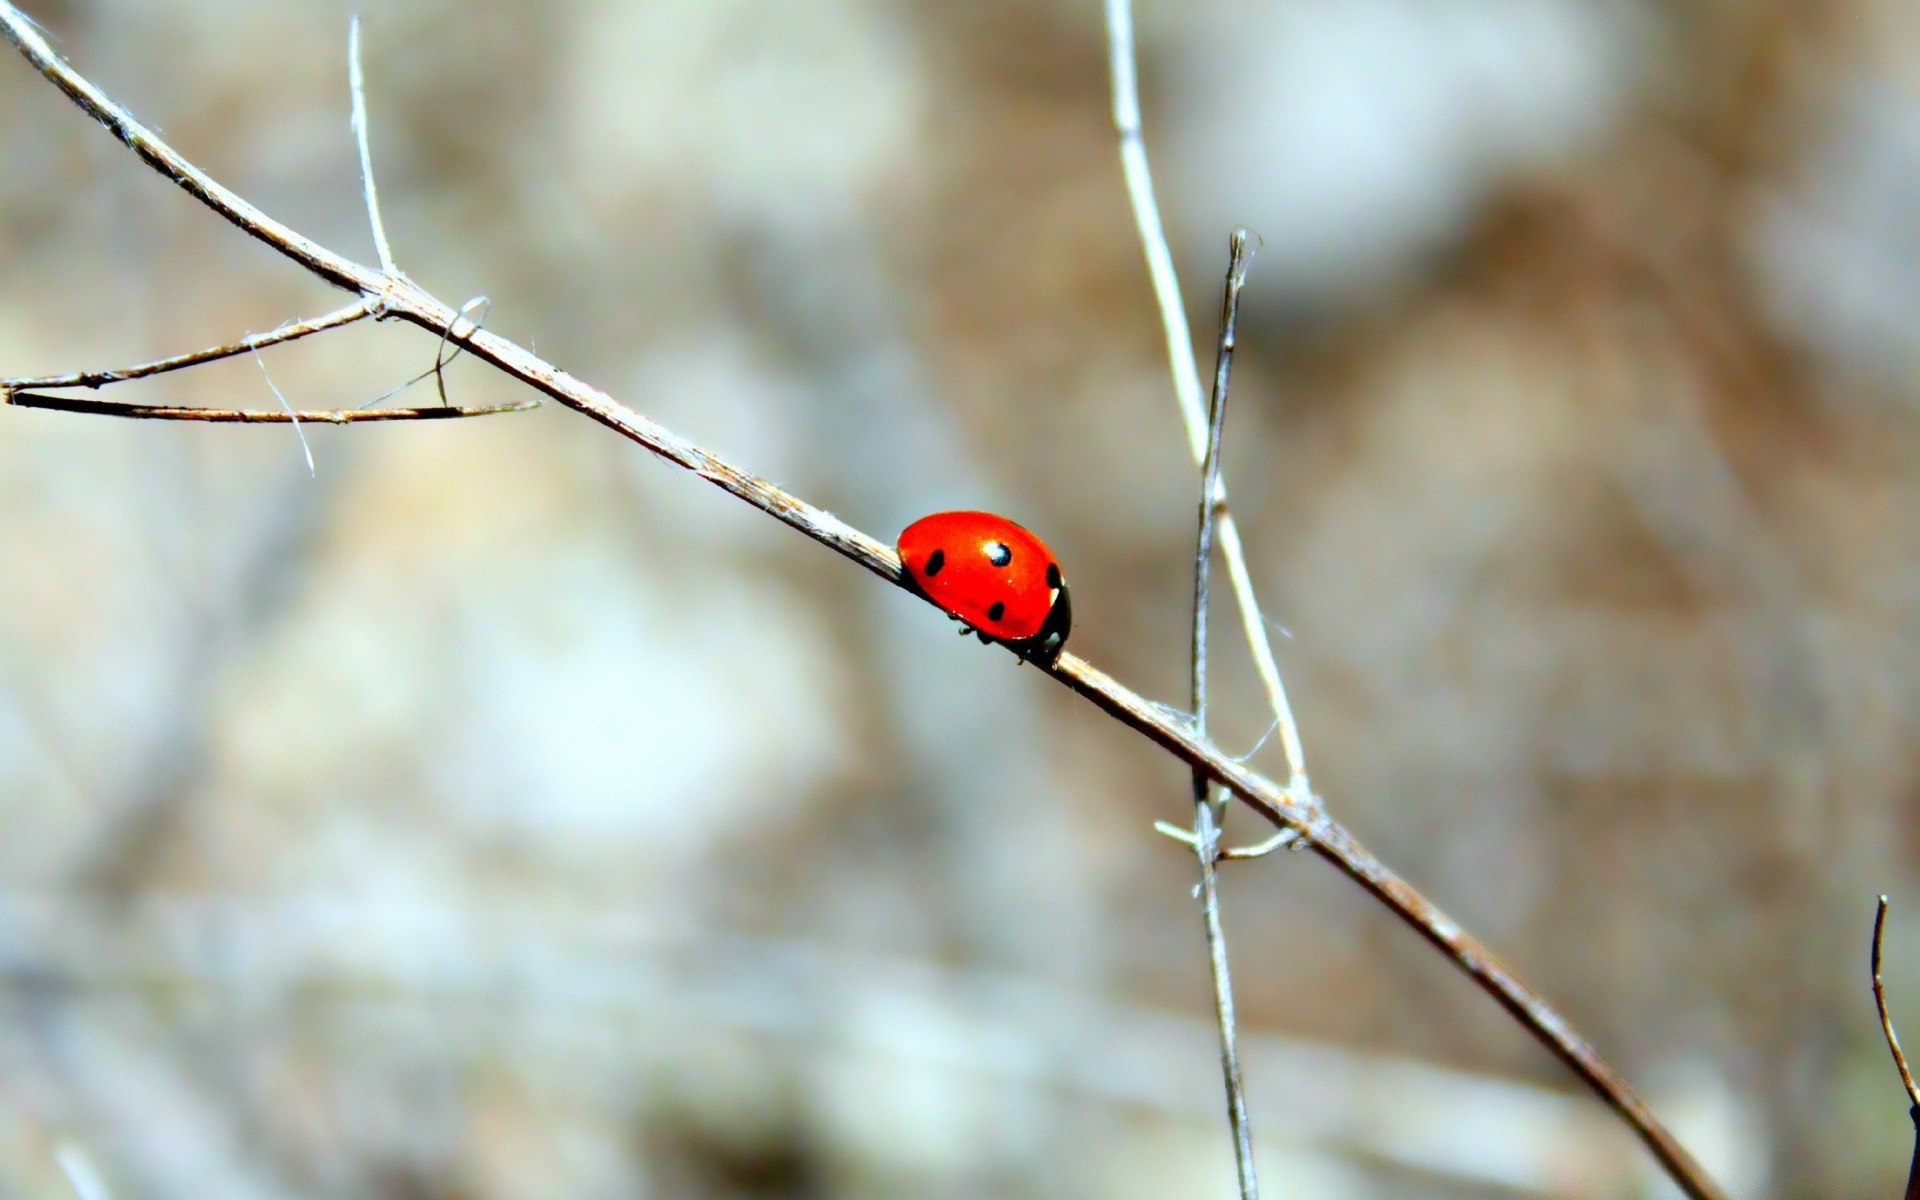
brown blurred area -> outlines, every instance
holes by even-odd
[[[1185,774],[1082,703],[834,556],[567,411],[477,421],[308,431],[316,474],[287,428],[202,429],[9,409],[0,439],[0,1197],[1131,1197],[1230,1194],[1192,859],[1149,827],[1185,814]],[[1319,787],[1334,814],[1564,1009],[1739,1197],[1894,1195],[1912,1140],[1865,985],[1872,898],[1890,892],[1889,991],[1920,1028],[1920,562],[1920,10],[1903,0],[1209,0],[1139,7],[1146,130],[1198,340],[1209,348],[1228,229],[1260,231],[1228,429],[1228,475]],[[934,508],[994,507],[1042,532],[1069,568],[1079,651],[1151,697],[1182,703],[1195,478],[1118,169],[1098,3],[695,0],[404,1],[363,13],[375,160],[400,264],[448,300],[490,296],[489,324],[656,419],[884,538]],[[1272,1197],[1662,1196],[1639,1152],[1536,1045],[1413,936],[1313,858],[1286,855],[1230,870],[1225,890],[1264,1183]],[[342,302],[160,181],[13,55],[0,68],[0,375],[105,367],[229,340]],[[83,73],[263,209],[336,250],[371,259],[347,118],[344,3],[35,2],[28,7]],[[270,406],[362,404],[430,363],[432,338],[371,325],[115,392],[159,402]],[[1213,713],[1223,746],[1253,747],[1269,719],[1223,607]],[[449,385],[464,404],[519,399],[506,382],[462,363]]]

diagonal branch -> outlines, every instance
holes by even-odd
[[[239,228],[329,282],[378,303],[382,312],[442,335],[475,357],[706,480],[897,586],[904,586],[900,564],[890,548],[832,515],[706,451],[507,339],[459,319],[459,311],[403,276],[352,262],[273,220],[201,171],[60,59],[11,0],[0,0],[0,31],[41,74],[154,168]],[[1523,1025],[1629,1124],[1686,1194],[1696,1200],[1725,1200],[1722,1194],[1628,1084],[1563,1018],[1505,968],[1487,949],[1367,851],[1353,836],[1292,790],[1256,775],[1161,707],[1150,703],[1076,655],[1063,653],[1051,664],[1035,664],[1109,715],[1215,780],[1276,828],[1289,829],[1444,954]]]
[[[121,382],[142,379],[250,353],[351,324],[379,313],[379,300],[364,297],[329,314],[283,325],[263,334],[250,335],[235,342],[128,367],[35,377],[0,378],[0,403],[29,408],[138,419],[180,420],[207,423],[282,424],[309,422],[328,424],[430,420],[484,416],[526,411],[540,407],[538,399],[501,405],[462,407],[444,403],[434,408],[356,409],[346,410],[220,409],[191,406],[156,405],[52,395],[33,389],[100,388]],[[436,360],[435,373],[446,364]]]

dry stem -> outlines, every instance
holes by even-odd
[[[349,43],[349,79],[351,98],[351,123],[355,137],[362,177],[364,200],[377,253],[382,269],[389,274],[399,274],[379,205],[371,156],[360,49],[361,45],[359,16],[355,14],[350,20]]]
[[[1161,317],[1172,379],[1197,466],[1205,463],[1208,416],[1179,283],[1161,221],[1142,134],[1130,0],[1107,0],[1106,10],[1114,119],[1126,185]],[[1288,765],[1287,789],[1303,807],[1317,807],[1305,763],[1302,741],[1276,662],[1223,479],[1216,480],[1217,534],[1250,653],[1276,719]]]
[[[1888,897],[1883,895],[1879,897],[1873,931],[1870,956],[1872,987],[1883,1032],[1913,1109],[1920,1114],[1920,1092],[1898,1040],[1888,1009],[1882,977],[1882,948],[1884,925],[1889,905]]]
[[[75,397],[53,396],[30,392],[7,393],[5,403],[20,407],[137,419],[177,420],[210,423],[266,424],[341,424],[452,419],[529,411],[542,406],[538,399],[499,405],[466,407],[447,405],[419,408],[323,410],[268,409],[264,410],[217,409],[192,406],[150,405]]]
[[[1226,939],[1219,906],[1218,873],[1220,825],[1214,803],[1211,778],[1198,766],[1192,772],[1194,812],[1193,846],[1200,868],[1200,889],[1221,1050],[1222,1069],[1241,1200],[1258,1200],[1258,1181],[1254,1163],[1251,1127],[1238,1052],[1234,1002]],[[1191,696],[1194,732],[1204,738],[1207,732],[1207,661],[1211,566],[1215,527],[1223,501],[1220,494],[1221,446],[1231,366],[1235,346],[1238,306],[1250,252],[1250,235],[1242,228],[1232,234],[1203,464],[1194,573],[1195,587],[1191,652]]]
[[[374,314],[377,308],[376,301],[364,297],[331,313],[302,321],[288,323],[266,333],[248,336],[231,343],[128,367],[45,376],[0,379],[0,397],[31,389],[86,387],[91,389],[179,370],[255,351],[354,323]]]
[[[901,565],[888,547],[833,516],[711,454],[508,340],[459,320],[459,312],[402,275],[352,262],[276,221],[208,176],[58,58],[11,0],[0,0],[0,30],[38,71],[151,166],[248,235],[270,246],[320,278],[375,303],[379,311],[444,336],[467,352],[715,485],[898,586],[902,584]],[[1249,770],[1176,719],[1073,654],[1040,667],[1120,722],[1212,777],[1276,828],[1294,830],[1319,854],[1389,908],[1502,1005],[1630,1124],[1687,1195],[1699,1200],[1723,1200],[1723,1195],[1626,1082],[1557,1014],[1471,937],[1303,797]]]

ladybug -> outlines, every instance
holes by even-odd
[[[1046,545],[1028,530],[1005,517],[982,511],[948,511],[923,516],[901,531],[896,546],[909,586],[949,614],[986,642],[1000,641],[1021,655],[1051,662],[1064,644],[1072,622],[1068,591],[1056,559]]]

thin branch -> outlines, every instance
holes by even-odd
[[[1870,960],[1873,991],[1883,1032],[1913,1109],[1920,1113],[1920,1092],[1898,1040],[1888,1009],[1882,977],[1882,948],[1884,925],[1889,905],[1888,896],[1879,896],[1873,931]]]
[[[399,274],[385,228],[379,204],[371,158],[361,56],[360,24],[357,12],[350,20],[349,66],[352,120],[358,151],[365,203],[376,250],[383,270],[390,274]]]
[[[1870,956],[1872,987],[1882,1029],[1910,1102],[1909,1115],[1915,1131],[1915,1143],[1904,1200],[1920,1200],[1920,1093],[1899,1042],[1889,1013],[1881,972],[1884,926],[1889,906],[1888,896],[1879,896],[1874,924]]]
[[[470,354],[718,487],[898,586],[905,586],[899,562],[890,548],[828,513],[723,460],[517,345],[484,329],[453,328],[459,312],[408,279],[348,260],[282,225],[210,178],[59,59],[10,0],[0,0],[0,30],[38,71],[150,165],[236,226],[328,282],[380,302],[384,313],[448,337]],[[1036,665],[1114,718],[1191,766],[1199,766],[1270,824],[1303,834],[1313,850],[1373,896],[1440,951],[1510,1013],[1630,1125],[1687,1195],[1697,1200],[1725,1200],[1723,1195],[1632,1089],[1556,1012],[1511,974],[1487,949],[1375,858],[1350,834],[1293,792],[1245,768],[1217,746],[1195,735],[1187,722],[1146,700],[1074,654],[1064,653],[1050,663]]]
[[[1208,772],[1196,766],[1192,773],[1194,810],[1193,845],[1200,869],[1200,888],[1221,1050],[1221,1062],[1241,1200],[1258,1200],[1258,1185],[1243,1075],[1238,1057],[1235,1011],[1226,939],[1219,907],[1218,878],[1219,826]],[[1206,738],[1208,697],[1207,676],[1208,622],[1212,558],[1221,466],[1221,446],[1231,366],[1236,343],[1237,315],[1250,252],[1250,236],[1245,229],[1235,229],[1230,241],[1230,262],[1226,277],[1198,512],[1191,653],[1191,698],[1195,735]]]
[[[189,421],[207,423],[262,424],[314,423],[335,425],[403,421],[426,421],[486,416],[529,411],[542,407],[539,398],[499,405],[472,407],[446,406],[395,409],[283,410],[216,409],[187,406],[150,405],[22,392],[7,396],[4,403],[19,407],[136,419]]]
[[[1196,463],[1203,463],[1207,451],[1207,413],[1180,287],[1159,212],[1143,138],[1130,0],[1106,0],[1113,112],[1125,181],[1161,318],[1172,380]],[[1279,726],[1288,766],[1288,789],[1303,807],[1318,807],[1306,768],[1302,743],[1261,612],[1237,526],[1228,505],[1224,479],[1216,484],[1218,536],[1249,650]]]
[[[235,342],[129,367],[49,376],[0,379],[0,395],[26,390],[82,387],[93,389],[120,382],[144,378],[241,355],[354,323],[374,314],[377,308],[375,299],[362,298],[333,312],[306,320],[284,324],[266,333],[250,335]]]

